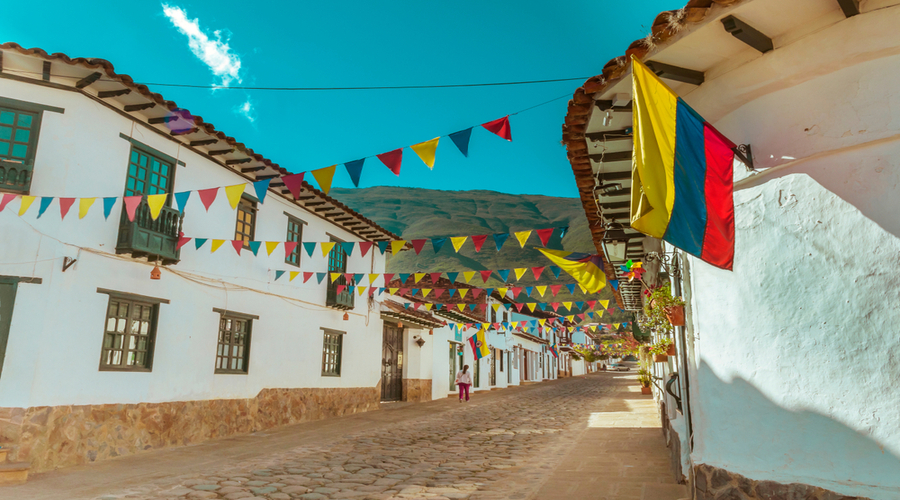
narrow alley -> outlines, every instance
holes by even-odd
[[[288,426],[269,431],[178,448],[155,451],[37,475],[26,484],[2,489],[3,500],[88,499],[94,500],[204,498],[288,500],[345,499],[545,499],[674,500],[688,496],[685,487],[674,483],[653,399],[641,395],[633,374],[601,373],[475,395],[471,402],[460,404],[454,398],[418,404],[384,404],[381,411]]]

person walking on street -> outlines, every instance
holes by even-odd
[[[465,394],[465,401],[469,402],[469,389],[472,384],[471,373],[468,372],[469,365],[464,365],[462,370],[457,373],[455,381],[459,388],[459,400],[461,404],[463,401],[463,394]]]

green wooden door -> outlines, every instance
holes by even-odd
[[[451,342],[449,345],[449,389],[452,393],[452,391],[456,390],[455,377],[457,371],[456,364],[457,350],[456,345]]]
[[[0,277],[0,376],[2,376],[2,372],[5,356],[8,341],[17,285],[17,281],[4,281]]]

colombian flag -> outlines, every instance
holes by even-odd
[[[485,339],[485,334],[483,328],[467,340],[472,348],[477,361],[490,354],[490,350]]]
[[[634,148],[631,198],[631,227],[645,234],[661,239],[713,265],[728,270],[732,270],[735,238],[733,194],[733,173],[734,145],[693,110],[640,61],[632,55]]]
[[[557,266],[564,270],[569,274],[590,293],[596,293],[606,285],[606,279],[603,261],[599,255],[595,255],[537,248],[542,253]]]
[[[549,350],[554,357],[558,359],[559,357],[556,344],[553,344],[549,346]]]

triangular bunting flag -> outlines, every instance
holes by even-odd
[[[429,273],[429,275],[431,279],[432,284],[436,284],[440,278],[442,273],[440,272],[431,272],[433,273]]]
[[[246,187],[246,184],[237,184],[239,185],[226,186],[225,188],[226,196],[230,205],[232,209],[236,209]]]
[[[446,272],[447,279],[453,284],[456,280],[459,274],[458,272]]]
[[[304,250],[307,252],[310,257],[312,257],[316,246],[316,242],[304,242],[303,245]],[[277,241],[276,244],[277,246]]]
[[[467,272],[463,272],[463,276],[464,280],[465,283],[469,283],[476,273],[475,271],[465,271]],[[459,292],[462,294],[462,291]]]
[[[377,246],[381,254],[384,255],[389,244],[389,241],[383,240],[384,241],[379,241],[377,242]]]
[[[470,128],[457,132],[448,135],[450,138],[462,154],[466,157],[468,156],[468,150],[469,144],[472,128]]]
[[[83,219],[87,214],[90,208],[93,204],[97,198],[81,198],[79,201],[79,219]]]
[[[285,275],[285,271],[277,270],[275,272],[275,281],[277,281],[284,273]]]
[[[122,198],[126,209],[126,213],[129,220],[133,222],[135,217],[135,213],[138,206],[141,202],[142,198],[141,194],[136,196],[129,196]]]
[[[174,198],[176,203],[176,207],[179,212],[183,213],[191,193],[191,191],[185,191],[183,192],[174,193]]]
[[[305,172],[300,173],[282,176],[281,180],[285,186],[289,189],[295,200],[298,198],[303,187],[304,176]]]
[[[444,244],[447,240],[447,238],[433,238],[431,240],[434,252],[438,253]]]
[[[544,297],[547,287],[546,285],[542,286],[536,286],[535,288],[539,293],[541,297]]]
[[[250,243],[249,241],[249,246],[254,256],[257,256],[262,243],[261,241],[251,241]]]
[[[0,200],[0,213],[13,199],[17,198],[15,194],[5,193]],[[52,202],[52,198],[48,198],[51,200]],[[43,205],[43,199],[42,202]]]
[[[359,242],[359,246],[361,255],[363,257],[365,257],[368,252],[372,247],[373,243],[366,241],[362,241],[364,242]]]
[[[509,273],[510,275],[510,270],[506,269],[507,270],[497,270],[497,272],[501,279],[504,283],[508,281]]]
[[[541,266],[541,267],[531,267],[535,280],[539,280],[540,277],[545,268],[545,266]]]
[[[500,251],[503,245],[508,238],[510,233],[498,233],[493,235],[494,240],[496,245],[497,251]]]
[[[330,278],[330,282],[333,283],[339,278],[342,276],[342,273],[334,272],[330,272],[332,273],[329,273]]]
[[[195,249],[199,249],[204,245],[207,240],[208,242],[208,238],[196,238],[194,239],[195,243]]]
[[[348,257],[351,256],[356,244],[355,242],[342,242],[344,243],[340,243],[341,248]]]
[[[553,296],[556,296],[560,290],[562,286],[563,285],[552,285],[549,287]]]
[[[300,273],[297,271],[291,271],[289,274],[289,281],[291,281],[297,277]]]
[[[542,244],[545,248],[549,242],[549,240],[552,235],[554,228],[547,228],[535,230],[535,232],[538,236]]]
[[[213,253],[222,245],[223,245],[226,240],[222,239],[213,239],[211,243],[211,253]]]
[[[186,237],[180,237],[176,245],[176,250],[178,250],[186,244],[191,241],[192,238]]]
[[[108,220],[108,218],[116,202],[117,197],[103,197],[103,202],[104,218]]]
[[[551,271],[557,279],[558,279],[562,270],[560,267],[556,266],[550,266]]]
[[[619,280],[609,280],[610,283],[614,290],[618,290],[619,286]]]
[[[52,197],[42,197],[40,203],[39,210],[37,218],[40,218],[47,209],[48,209],[54,198]],[[9,195],[11,200],[15,195]],[[134,217],[132,210],[131,221]],[[140,197],[138,197],[138,202],[140,201]]]
[[[414,273],[414,283],[418,284],[421,280],[427,274],[425,273]]]
[[[392,280],[394,275],[394,273],[384,273],[383,276],[383,280],[386,287]]]
[[[322,272],[317,272],[316,275],[317,280],[318,284],[321,284],[325,278],[327,274],[328,273]]]
[[[482,124],[484,128],[504,139],[511,141],[512,139],[510,126],[508,116]]]
[[[401,284],[406,284],[406,283],[408,279],[411,274],[409,273],[399,273],[399,277]]]
[[[74,203],[75,198],[58,198],[60,209],[61,218],[64,219],[69,210]]]
[[[571,284],[569,284],[565,285],[571,294],[574,294],[575,292],[575,286],[577,286],[573,283]]]
[[[410,147],[430,169],[433,169],[435,158],[436,149],[440,138],[438,137],[431,140],[410,146]]]
[[[399,176],[402,162],[402,148],[376,155],[379,160],[396,175]]]
[[[344,164],[348,174],[355,187],[359,187],[360,178],[365,159],[362,159],[353,161]]]
[[[321,242],[323,243],[319,243],[320,248],[322,252],[323,257],[327,257],[336,244],[335,242]]]
[[[263,203],[265,198],[267,194],[271,179],[266,179],[254,182],[253,183],[254,191],[259,202]]]
[[[35,196],[22,195],[20,198],[20,208],[18,214],[21,218],[27,211],[36,198]],[[90,203],[93,203],[94,198],[90,198]],[[83,218],[80,212],[79,218]],[[84,210],[85,214],[88,211]],[[81,203],[84,204],[83,200]]]
[[[147,201],[150,212],[151,218],[155,221],[159,216],[161,212],[162,208],[165,204],[168,194],[164,192],[163,194],[149,195],[147,197]]]
[[[481,249],[483,245],[486,240],[488,235],[473,235],[475,236],[471,236],[476,252],[480,252]]]
[[[456,252],[458,253],[460,249],[468,238],[467,236],[462,236],[458,237],[451,237],[451,242]]]
[[[514,270],[515,276],[517,281],[520,280],[527,270],[527,268],[515,268]]]
[[[391,241],[390,244],[392,255],[395,255],[404,248],[406,244],[406,240],[394,240],[396,241]]]
[[[491,277],[492,271],[490,270],[483,270],[479,272],[482,278],[484,284],[485,283],[486,283],[489,278]]]
[[[215,200],[217,196],[218,191],[218,187],[214,188],[199,190],[197,191],[202,203],[205,208],[207,212],[212,204]]]
[[[527,231],[523,231],[517,232],[514,233],[517,239],[520,244],[521,248],[524,248],[524,246],[530,236],[532,232],[531,230]]]
[[[336,170],[336,165],[310,171],[320,188],[326,195],[329,193]]]
[[[533,312],[535,311],[536,304],[534,303],[527,303],[527,306],[530,311]]]
[[[241,250],[243,247],[244,242],[241,240],[232,240],[232,243],[233,247],[238,255],[242,254],[241,253]]]
[[[293,254],[298,245],[298,242],[284,242],[284,246],[285,256],[286,259]],[[279,242],[275,242],[276,244]]]
[[[458,289],[458,293],[459,293],[461,299],[464,299],[469,289],[465,288],[461,288],[463,289]]]
[[[368,278],[370,286],[374,285],[375,280],[379,277],[379,274],[375,273],[370,273],[369,275],[368,273]]]
[[[419,254],[423,248],[425,243],[428,240],[424,239],[415,239],[410,241],[417,256]]]
[[[280,242],[273,242],[267,241],[265,243],[267,255],[271,256],[271,255],[277,247],[278,246]],[[311,257],[311,252],[310,255]]]

